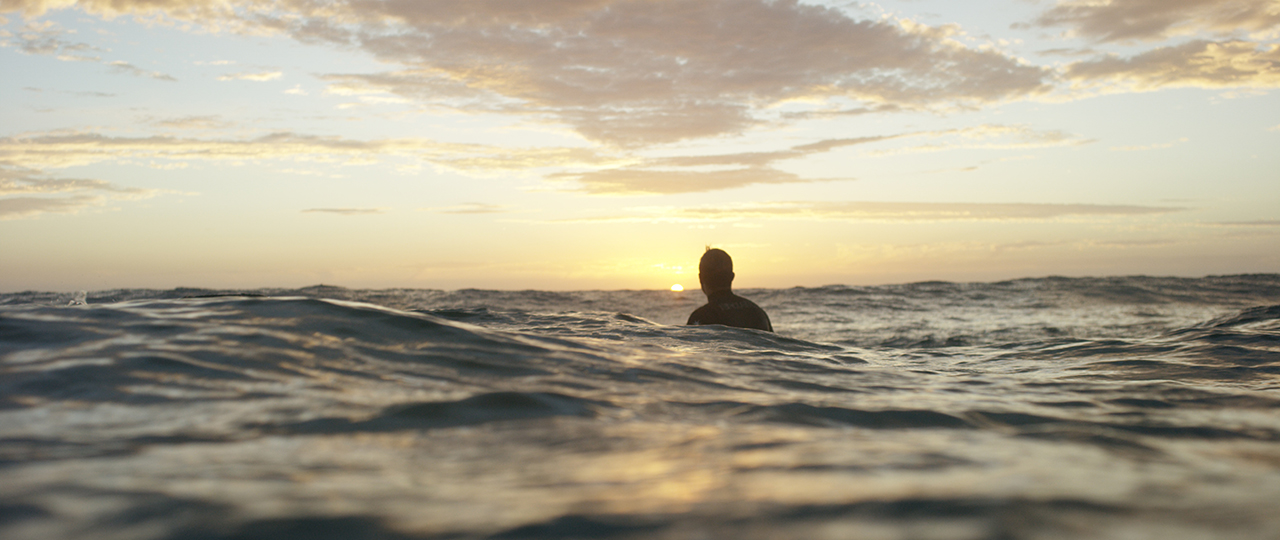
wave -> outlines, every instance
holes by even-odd
[[[998,284],[929,283],[898,287],[753,292],[779,321],[807,321],[813,331],[768,332],[667,323],[695,300],[666,292],[356,291],[322,286],[284,296],[265,291],[184,290],[87,295],[87,304],[7,303],[0,310],[0,534],[35,530],[52,537],[108,536],[162,538],[334,537],[365,534],[395,538],[724,536],[807,537],[831,530],[870,532],[939,523],[963,537],[1099,536],[1168,522],[1218,534],[1223,512],[1236,516],[1241,538],[1273,530],[1280,401],[1275,383],[1280,363],[1280,304],[1111,303],[1047,296],[1045,290],[1085,286],[1080,280],[1045,279]],[[1179,494],[1174,498],[1132,497],[1148,490]],[[1118,284],[1151,286],[1159,280],[1127,279]]]

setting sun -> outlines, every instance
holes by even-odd
[[[680,284],[673,284],[670,288],[670,290],[676,292],[680,292],[684,290],[683,286]]]

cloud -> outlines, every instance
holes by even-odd
[[[89,179],[51,178],[44,175],[42,171],[0,162],[0,196],[20,194],[37,194],[62,193],[93,190],[127,194],[146,194],[150,191],[134,188],[120,188],[106,181]]]
[[[151,121],[152,124],[157,126],[174,129],[187,130],[197,129],[202,130],[209,130],[226,128],[232,126],[232,123],[222,119],[217,115],[205,115],[203,116],[187,116],[160,120],[160,119]]]
[[[730,189],[763,184],[783,184],[847,180],[852,178],[805,178],[773,167],[774,162],[801,158],[842,148],[893,141],[927,140],[927,143],[865,151],[870,156],[942,151],[959,148],[976,149],[1020,149],[1083,144],[1091,142],[1060,131],[1038,131],[1025,126],[1010,126],[987,124],[974,127],[935,131],[923,131],[891,135],[823,140],[773,152],[753,152],[730,154],[656,157],[639,160],[624,167],[599,169],[583,172],[563,172],[546,175],[549,180],[573,182],[577,190],[590,194],[625,195],[640,195],[690,193]]]
[[[1070,64],[1064,74],[1067,79],[1085,85],[1113,85],[1140,91],[1146,91],[1166,87],[1200,87],[1204,88],[1249,87],[1280,87],[1280,45],[1260,45],[1245,41],[1218,42],[1197,40],[1175,46],[1158,48],[1129,58],[1113,56]]]
[[[888,20],[853,20],[836,10],[789,1],[670,0],[659,2],[632,0],[564,2],[530,13],[522,2],[494,0],[464,4],[433,2],[383,4],[352,32],[342,32],[328,19],[303,18],[323,40],[351,40],[380,58],[412,67],[407,70],[372,76],[348,76],[348,81],[427,101],[446,96],[501,112],[532,111],[550,115],[590,139],[621,145],[639,145],[737,133],[766,123],[769,105],[796,99],[822,101],[839,98],[911,109],[987,103],[1031,95],[1044,90],[1047,72],[991,51],[968,50],[949,39],[946,31]],[[303,31],[299,21],[290,27],[295,34]],[[402,24],[389,26],[382,22],[388,17]]]
[[[0,220],[20,219],[44,213],[74,213],[85,208],[96,206],[100,206],[105,203],[105,198],[100,196],[79,195],[71,197],[53,198],[23,197],[0,199]]]
[[[960,149],[1013,150],[1083,145],[1095,142],[1066,132],[1055,130],[1038,130],[1025,125],[984,124],[971,127],[908,133],[893,137],[908,141],[923,140],[927,142],[908,144],[904,146],[879,150],[869,153],[869,155],[888,155],[935,152]]]
[[[1226,226],[1249,227],[1280,227],[1280,220],[1253,220],[1251,221],[1217,222],[1213,225]]]
[[[0,37],[9,37],[13,39],[0,41],[0,45],[15,47],[26,54],[39,55],[51,55],[63,61],[86,61],[93,62],[100,61],[101,57],[91,54],[101,49],[82,42],[72,42],[61,37],[70,33],[51,21],[27,22],[16,34],[2,33]]]
[[[553,181],[574,181],[584,192],[601,194],[673,193],[724,189],[759,183],[816,182],[767,167],[770,162],[888,138],[880,137],[823,141],[779,152],[649,158],[604,153],[588,148],[516,148],[450,143],[411,138],[363,141],[283,132],[249,138],[114,137],[93,133],[56,133],[0,138],[0,159],[28,167],[55,168],[131,160],[152,160],[154,166],[175,165],[192,160],[231,162],[285,160],[301,162],[366,163],[394,157],[412,159],[476,176],[501,175],[544,169],[590,169],[584,172],[546,174]],[[183,127],[219,127],[217,117],[186,117],[161,121],[161,125]],[[679,169],[711,165],[734,167],[724,171],[692,171]]]
[[[605,194],[628,195],[689,193],[729,189],[758,184],[777,184],[811,182],[816,181],[802,178],[794,174],[764,167],[714,171],[649,170],[637,169],[610,169],[580,173],[559,173],[548,176],[553,179],[573,180],[580,186],[580,190],[590,194]]]
[[[241,163],[248,161],[283,160],[298,162],[364,164],[393,158],[406,159],[473,176],[509,176],[514,174],[540,174],[546,179],[574,191],[602,195],[627,195],[705,192],[763,184],[781,184],[843,180],[850,178],[806,178],[774,168],[775,163],[840,149],[872,144],[918,140],[929,142],[892,149],[867,150],[865,155],[946,150],[952,148],[1012,149],[1078,144],[1089,142],[1061,132],[1034,130],[1024,126],[981,125],[970,128],[824,140],[770,152],[748,152],[712,155],[645,156],[580,147],[519,148],[442,142],[417,138],[358,140],[284,132],[245,138],[115,137],[94,133],[49,133],[0,138],[0,159],[32,168],[58,168],[98,163],[149,160],[152,167],[180,167],[193,160]],[[190,116],[152,122],[163,127],[215,129],[229,125],[215,116]]]
[[[24,90],[37,93],[49,92],[80,97],[114,97],[118,94],[94,91],[76,91],[54,90],[49,90],[33,87],[23,87]]]
[[[15,46],[24,53],[36,55],[52,55],[63,61],[67,61],[104,63],[112,73],[152,78],[165,81],[176,81],[176,79],[164,73],[143,70],[125,61],[103,62],[101,57],[92,53],[103,50],[86,43],[67,41],[60,36],[71,33],[61,28],[50,20],[41,22],[29,22],[16,34],[16,39],[0,42],[1,46]],[[0,10],[14,9],[9,0],[0,0]]]
[[[361,215],[380,214],[385,213],[385,209],[381,208],[314,208],[302,210],[303,213],[322,213],[344,215]]]
[[[474,202],[470,202],[455,206],[447,207],[424,208],[424,210],[445,214],[483,214],[504,213],[509,211],[507,205],[498,205]]]
[[[269,71],[267,72],[246,72],[229,74],[217,77],[219,81],[243,80],[259,82],[263,82],[280,79],[284,74],[280,71]]]
[[[760,184],[787,184],[839,180],[806,178],[771,167],[774,162],[827,152],[839,148],[895,139],[906,135],[893,135],[824,140],[773,152],[752,152],[712,155],[668,156],[643,159],[624,167],[600,169],[591,171],[554,173],[546,176],[549,180],[574,182],[576,190],[590,194],[631,195],[690,193],[730,189]],[[716,166],[717,170],[698,170]]]
[[[366,141],[286,132],[246,138],[188,138],[165,136],[135,137],[113,137],[95,133],[52,133],[0,138],[0,159],[18,165],[35,168],[55,168],[138,159],[177,161],[191,160],[237,162],[257,160],[288,160],[302,162],[367,163],[390,157],[415,159],[445,168],[473,174],[496,174],[525,171],[546,167],[596,167],[625,163],[621,158],[584,148],[512,148],[473,144],[448,143],[416,138],[384,139]]]
[[[123,188],[102,180],[65,178],[51,178],[37,170],[0,162],[0,219],[13,219],[29,217],[44,213],[74,213],[87,207],[100,206],[112,199],[131,199],[148,198],[156,195],[158,191],[135,188]],[[13,195],[56,195],[51,197],[10,197]]]
[[[124,61],[112,61],[107,64],[114,73],[124,74],[141,77],[148,77],[164,81],[177,81],[173,77],[163,73],[144,70]]]
[[[792,201],[708,207],[660,208],[641,208],[633,215],[560,220],[557,222],[647,222],[686,223],[735,221],[754,219],[781,219],[902,222],[995,221],[1043,221],[1063,218],[1140,216],[1184,211],[1186,208],[1121,205],[1004,203],[924,203],[902,202],[861,202],[855,201],[833,202]]]
[[[254,0],[0,0],[0,12],[19,12],[27,19],[41,16],[50,11],[75,7],[85,13],[102,16],[109,19],[117,16],[131,14],[151,22],[164,22],[168,20],[179,20],[200,24],[213,31],[223,30],[249,32],[258,29],[260,25],[251,21],[255,14],[269,12],[276,8],[276,2],[258,2]]]
[[[1043,27],[1068,26],[1076,34],[1099,41],[1157,40],[1179,35],[1188,35],[1203,31],[1227,34],[1240,31],[1259,32],[1280,27],[1280,5],[1272,0],[1058,0],[1057,4],[1036,19],[1033,24]]]
[[[953,37],[957,30],[888,18],[856,19],[837,9],[788,0],[556,0],[533,7],[525,0],[470,0],[278,2],[265,3],[221,0],[83,0],[74,4],[86,12],[109,17],[126,13],[149,17],[160,16],[216,27],[283,32],[303,42],[356,47],[402,69],[376,74],[334,74],[329,79],[337,87],[380,91],[434,106],[525,115],[532,119],[567,125],[588,139],[622,147],[637,147],[686,139],[739,134],[750,129],[791,120],[771,106],[798,100],[815,103],[858,102],[858,110],[937,110],[1016,100],[1048,91],[1051,72],[989,48],[968,48]],[[3,9],[33,15],[72,5],[71,0],[3,0]]]
[[[1188,142],[1190,140],[1184,137],[1173,142],[1152,144],[1148,145],[1126,146],[1110,147],[1109,150],[1114,151],[1141,151],[1170,148],[1179,144]]]
[[[100,190],[125,192],[126,190],[114,187],[109,183],[101,180],[81,179],[45,179],[29,178],[0,178],[0,196],[19,194],[44,193],[58,193],[91,190]]]

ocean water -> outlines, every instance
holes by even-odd
[[[888,286],[742,290],[771,314],[777,334],[729,328],[679,326],[703,298],[698,291],[516,291],[354,290],[325,285],[295,290],[132,290],[0,294],[0,539],[440,539],[481,538],[831,539],[1280,538],[1280,274],[1201,278],[1048,278],[969,284],[933,282]]]

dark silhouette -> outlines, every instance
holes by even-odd
[[[700,260],[699,269],[699,278],[703,292],[707,297],[708,303],[694,311],[689,318],[687,325],[709,325],[714,324],[744,328],[751,328],[772,332],[773,328],[766,312],[754,303],[733,293],[731,287],[734,276],[732,260],[724,250],[708,248]]]

